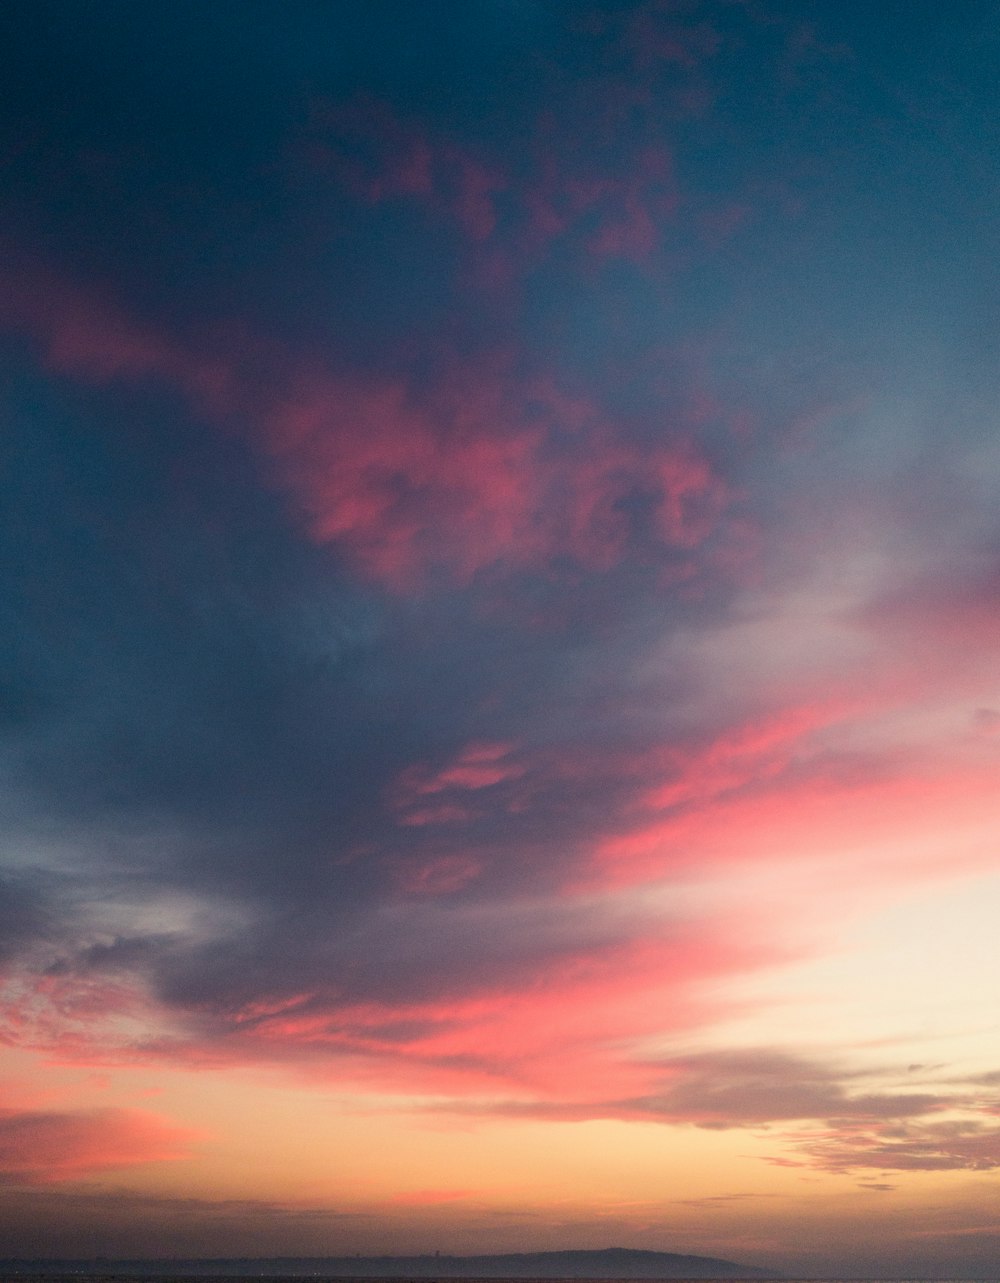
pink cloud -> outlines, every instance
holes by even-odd
[[[361,573],[399,591],[418,587],[437,577],[464,584],[486,569],[545,565],[552,557],[569,556],[587,570],[608,570],[633,553],[646,559],[669,549],[699,549],[722,527],[732,501],[729,486],[679,429],[672,444],[643,445],[605,417],[587,397],[560,387],[549,374],[523,375],[510,354],[443,364],[428,388],[403,379],[338,376],[318,372],[315,364],[271,351],[275,388],[262,403],[236,350],[217,335],[218,356],[194,355],[45,269],[33,267],[14,280],[0,323],[33,335],[53,370],[92,381],[157,379],[178,389],[221,430],[244,432],[268,462],[273,482],[286,492],[315,541],[337,544]],[[629,510],[633,499],[649,512],[649,520]],[[711,555],[699,567],[712,570]]]
[[[37,263],[29,263],[8,252],[3,273],[3,287],[0,291],[0,324],[26,332],[43,346],[49,368],[100,382],[121,378],[138,379],[152,374],[161,375],[172,370],[176,358],[169,345],[156,335],[133,324],[111,303],[77,287]]]
[[[349,999],[323,982],[311,989],[261,994],[243,1005],[200,1003],[182,1011],[165,1009],[135,980],[134,992],[100,990],[80,976],[24,978],[20,1000],[11,981],[4,1041],[45,1051],[55,1063],[90,1066],[175,1061],[188,1065],[278,1063],[326,1080],[384,1090],[458,1094],[517,1091],[557,1100],[598,1098],[647,1090],[657,1071],[634,1054],[636,1040],[697,1027],[726,1010],[726,1000],[705,985],[785,958],[786,950],[744,914],[738,925],[728,921],[666,921],[659,915],[596,915],[593,905],[558,897],[547,903],[483,904],[470,899],[455,911],[439,902],[475,881],[481,872],[475,855],[432,855],[395,861],[395,898],[385,904],[394,952],[409,955],[407,940],[418,941],[410,964],[418,974],[429,967],[440,972],[427,997],[408,997],[405,981],[398,997]],[[330,973],[348,977],[352,966],[333,956]],[[369,924],[376,937],[381,929],[376,918]]]
[[[642,804],[652,809],[667,809],[686,803],[706,803],[723,795],[772,778],[786,771],[814,732],[827,728],[848,715],[851,710],[847,703],[826,703],[789,709],[762,720],[731,729],[703,749],[683,751],[669,750],[672,780],[650,790],[642,799]]]
[[[112,297],[93,287],[85,287],[11,245],[0,243],[5,258],[0,274],[0,328],[28,335],[41,351],[46,366],[53,372],[100,384],[116,381],[138,381],[153,378],[178,386],[199,408],[219,412],[229,401],[231,372],[225,362],[194,356],[127,313]]]
[[[396,197],[429,197],[434,189],[431,149],[421,130],[399,119],[390,105],[369,95],[345,103],[315,102],[312,112],[313,137],[307,150],[310,161],[318,167],[330,169],[358,198],[374,203]]]
[[[482,870],[481,862],[469,857],[454,855],[423,860],[419,859],[403,861],[397,867],[397,884],[400,890],[408,895],[427,896],[445,895],[460,890],[478,877]],[[411,817],[405,822],[414,823]]]
[[[450,153],[455,170],[454,190],[449,201],[453,215],[470,238],[478,242],[488,240],[496,230],[498,218],[496,197],[508,189],[509,181],[495,166],[489,166],[477,160],[461,149],[452,149]]]
[[[672,152],[660,141],[621,146],[627,157],[626,164],[602,165],[594,156],[593,149],[581,143],[578,129],[545,118],[538,125],[535,173],[517,192],[518,217],[509,238],[510,254],[522,273],[533,268],[557,241],[583,252],[585,258],[625,257],[641,263],[658,249],[665,229],[670,226],[680,205]]]
[[[540,439],[538,431],[511,422],[499,387],[475,382],[443,391],[436,406],[421,407],[402,386],[320,385],[304,398],[278,409],[265,428],[264,439],[282,483],[299,499],[314,536],[321,541],[342,540],[366,572],[397,587],[412,581],[426,563],[446,564],[461,580],[515,549],[523,554],[539,542],[533,523],[537,483],[533,465]]]
[[[360,200],[373,204],[396,200],[410,200],[457,226],[473,243],[489,239],[498,224],[496,198],[508,188],[510,182],[497,165],[475,155],[453,140],[434,138],[420,122],[401,118],[389,104],[369,95],[344,103],[315,103],[312,115],[312,137],[303,152],[313,167],[330,172],[344,187]]]
[[[444,968],[429,997],[388,996],[378,1000],[349,999],[327,985],[295,992],[263,993],[243,1005],[201,1003],[182,1011],[164,1009],[147,995],[143,1007],[82,1014],[68,1005],[74,986],[69,976],[62,983],[62,1007],[41,1009],[53,996],[40,980],[29,998],[32,1020],[4,1032],[8,1043],[43,1049],[56,1064],[95,1065],[176,1062],[191,1066],[266,1063],[286,1065],[305,1075],[369,1089],[442,1094],[511,1093],[554,1100],[590,1100],[649,1091],[659,1071],[636,1053],[637,1040],[696,1028],[728,1010],[717,981],[783,960],[788,952],[769,938],[763,922],[665,921],[660,915],[616,919],[560,898],[546,904],[488,906],[470,900],[456,912],[438,902],[479,875],[475,858],[448,857],[397,862],[396,900],[384,905],[395,932],[416,940],[413,969]],[[463,962],[454,956],[456,937],[460,954],[472,939],[483,944]],[[333,975],[350,976],[349,964],[333,963]]]
[[[398,822],[402,825],[412,827],[445,824],[459,824],[467,821],[475,814],[467,807],[449,804],[426,806],[416,806],[400,815]]]
[[[684,922],[652,916],[616,921],[613,901],[602,906],[600,931],[563,912],[582,902],[566,889],[521,928],[515,903],[485,908],[472,902],[456,915],[416,920],[434,961],[436,933],[467,928],[491,942],[499,924],[514,940],[511,965],[448,969],[436,998],[346,1001],[324,991],[262,998],[243,1012],[200,1010],[177,1022],[173,1038],[126,1044],[100,1014],[123,1000],[113,992],[76,992],[68,979],[46,978],[43,999],[61,1006],[10,1035],[12,1041],[48,1046],[68,1063],[165,1056],[189,1062],[285,1062],[320,1077],[382,1089],[462,1095],[510,1095],[587,1118],[610,1101],[638,1101],[663,1090],[663,1068],[642,1058],[642,1041],[698,1028],[732,1011],[725,996],[727,980],[789,961],[816,946],[809,922],[799,923],[804,946],[794,946],[781,903],[742,904],[738,918],[707,912]],[[893,892],[899,881],[956,872],[955,849],[932,843],[925,854],[900,838],[953,829],[954,817],[988,817],[996,811],[993,763],[946,771],[905,760],[872,772],[869,762],[848,771],[836,758],[804,762],[803,750],[846,715],[843,704],[795,706],[781,716],[749,721],[697,749],[657,748],[611,760],[609,769],[640,784],[626,795],[618,833],[595,839],[597,870],[590,887],[660,879],[669,871],[709,882],[734,862],[829,861],[810,880],[809,905],[820,903],[826,921]],[[475,884],[484,870],[475,851],[401,856],[390,866],[398,904],[436,911],[435,901]],[[479,796],[508,783],[478,777],[441,784],[456,761],[488,770],[508,763],[516,750],[505,742],[471,742],[440,770],[415,779],[433,783],[429,796]],[[691,1091],[658,1108],[661,1119],[723,1126],[723,1114],[697,1113]],[[566,760],[562,769],[586,782],[602,754]],[[520,966],[519,930],[544,946]],[[649,1100],[608,1116],[649,1116]],[[636,807],[672,813],[635,823]],[[779,1091],[781,1074],[767,1072],[767,1092]],[[993,846],[977,857],[985,868],[994,865]],[[745,1102],[754,1095],[745,1079],[736,1085]],[[807,1099],[808,1074],[795,1089]],[[643,788],[659,772],[668,782]],[[545,755],[531,762],[531,773],[540,772]],[[579,876],[575,863],[566,872],[569,883]]]
[[[876,597],[859,610],[860,617],[869,628],[879,632],[892,631],[901,649],[899,659],[902,666],[916,665],[918,671],[926,674],[928,664],[953,672],[956,658],[967,662],[993,650],[1000,620],[1000,565],[986,565],[977,576],[961,572],[916,581],[898,586]]]
[[[976,1102],[953,1088],[917,1091],[908,1086],[899,1087],[900,1071],[860,1074],[783,1051],[753,1048],[736,1050],[711,1051],[656,1062],[650,1090],[643,1094],[615,1099],[501,1101],[486,1104],[484,1112],[567,1121],[606,1118],[692,1126],[712,1130],[768,1126],[775,1123],[800,1122],[807,1125],[791,1136],[807,1136],[821,1146],[833,1136],[856,1136],[884,1130],[887,1135],[909,1127],[935,1129],[942,1114],[954,1111],[975,1112]],[[981,1130],[981,1123],[969,1121],[960,1130]]]
[[[584,132],[578,110],[562,121],[545,112],[537,121],[525,152],[532,162],[527,172],[513,176],[496,158],[449,137],[437,136],[422,120],[402,118],[389,103],[368,96],[343,103],[317,103],[313,110],[309,139],[298,151],[312,169],[328,173],[339,187],[364,203],[405,202],[423,211],[432,224],[459,229],[464,234],[469,278],[498,289],[508,288],[539,264],[555,241],[566,242],[585,257],[626,257],[643,262],[657,249],[664,226],[675,216],[679,203],[672,156],[660,131],[641,131],[636,138],[625,127],[631,109],[639,100],[648,106],[649,93],[628,82],[596,78],[580,90],[580,108],[586,111]],[[675,47],[706,45],[705,30],[689,31]]]
[[[670,153],[662,146],[644,148],[634,159],[630,175],[624,180],[609,180],[603,184],[605,209],[599,229],[590,241],[590,249],[595,255],[628,257],[638,261],[648,258],[657,247],[662,228],[676,210],[678,201],[673,174],[673,162]]]
[[[609,1092],[632,1093],[648,1090],[660,1071],[628,1050],[635,1039],[693,1028],[724,1010],[724,1002],[701,991],[709,979],[775,962],[782,954],[744,923],[739,940],[728,930],[675,930],[672,940],[651,936],[568,951],[520,981],[509,977],[472,986],[469,993],[422,1002],[337,1004],[318,998],[297,1010],[279,1011],[255,1021],[245,1032],[231,1031],[216,1052],[234,1060],[290,1060],[328,1080],[361,1084],[383,1090],[467,1094],[515,1091],[556,1101],[604,1099]]]
[[[402,805],[424,796],[449,791],[477,791],[523,776],[526,768],[518,762],[509,759],[514,747],[510,744],[471,743],[449,763],[437,770],[419,765],[407,768],[398,781],[396,791]]]
[[[675,64],[687,70],[695,70],[715,57],[722,45],[722,38],[717,30],[704,20],[685,21],[676,4],[654,0],[628,11],[622,41],[632,55],[639,70],[649,72],[659,63]]]
[[[45,966],[36,958],[0,974],[0,1045],[43,1050],[50,1064],[96,1069],[149,1059],[149,1049],[172,1023],[141,975],[125,972],[77,971],[57,958]]]
[[[856,877],[864,873],[865,891],[871,901],[878,883],[895,880],[905,868],[907,879],[938,877],[947,867],[958,873],[958,850],[926,851],[928,834],[953,832],[955,815],[963,816],[963,827],[988,829],[995,765],[940,766],[928,762],[873,766],[869,761],[852,769],[820,761],[783,779],[781,766],[744,789],[737,778],[730,792],[721,792],[707,805],[686,805],[669,818],[627,827],[599,842],[596,855],[601,878],[616,883],[641,881],[699,866],[721,869],[728,864],[800,859],[804,851],[817,863],[838,856],[841,879],[849,863]],[[989,856],[979,843],[962,849],[962,868],[969,873],[989,865]]]
[[[193,1144],[202,1134],[153,1114],[137,1110],[103,1109],[90,1111],[56,1112],[0,1110],[0,1170],[8,1180],[26,1183],[48,1183],[77,1179],[104,1171],[156,1162],[173,1161],[187,1157]]]
[[[994,1171],[1000,1168],[1000,1128],[966,1113],[964,1117],[945,1120],[908,1119],[874,1124],[862,1119],[837,1120],[820,1131],[793,1134],[789,1137],[811,1166],[837,1173],[871,1169],[883,1172],[898,1171]]]
[[[42,1085],[37,1077],[31,1077],[4,1075],[0,1080],[0,1097],[4,1102],[4,1108],[11,1113],[41,1111],[50,1108],[64,1096],[63,1089],[48,1085]]]
[[[603,570],[617,563],[639,537],[641,526],[619,505],[631,496],[644,498],[652,510],[651,532],[660,548],[696,548],[716,530],[730,501],[729,489],[693,445],[645,447],[624,441],[589,408],[591,425],[581,430],[582,402],[555,393],[546,382],[524,384],[500,367],[482,366],[447,372],[429,396],[417,397],[401,385],[369,385],[324,381],[274,411],[265,424],[262,438],[281,484],[296,496],[316,540],[341,542],[367,573],[396,588],[410,587],[436,568],[463,583],[490,566],[538,565],[559,554],[569,554],[585,566]],[[548,423],[559,424],[565,414],[571,433],[560,455],[552,451]]]

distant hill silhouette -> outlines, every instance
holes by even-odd
[[[0,1262],[0,1270],[11,1273],[45,1275],[51,1278],[86,1275],[105,1278],[198,1276],[274,1278],[310,1276],[317,1278],[439,1278],[594,1279],[759,1279],[780,1277],[770,1271],[715,1258],[624,1248],[467,1256],[442,1255],[290,1258],[234,1258],[203,1260],[62,1261]]]

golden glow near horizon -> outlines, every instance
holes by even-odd
[[[830,1200],[858,1212],[871,1198],[917,1206],[943,1198],[942,1189],[968,1184],[968,1174],[917,1170],[826,1171],[803,1160],[800,1145],[823,1128],[793,1116],[722,1127],[608,1118],[557,1121],[489,1115],[494,1099],[465,1098],[463,1113],[447,1098],[344,1092],[291,1069],[128,1067],[72,1068],[11,1048],[2,1057],[13,1104],[84,1111],[115,1107],[155,1112],[190,1130],[189,1157],[101,1170],[113,1186],[160,1197],[249,1200],[386,1217],[413,1225],[489,1222],[506,1212],[609,1220],[609,1228],[677,1227],[684,1232],[724,1214],[737,1221],[748,1200],[765,1200],[765,1223]],[[913,893],[873,915],[857,917],[827,956],[779,966],[737,984],[733,1011],[715,1025],[673,1039],[672,1054],[680,1058],[766,1047],[841,1065],[858,1092],[954,1090],[955,1082],[991,1072],[1000,982],[987,964],[1000,880],[995,874]],[[949,1045],[949,1067],[938,1063],[943,1040]],[[947,1109],[939,1115],[944,1126],[961,1116]],[[498,1246],[513,1247],[500,1223]],[[983,1173],[978,1184],[992,1189],[992,1175]],[[666,1060],[672,1047],[663,1043],[657,1053]]]

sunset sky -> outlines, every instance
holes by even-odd
[[[0,1256],[241,1255],[508,1251],[617,1245],[721,1256],[794,1274],[997,1275],[1000,1213],[1000,5],[991,0],[7,0],[0,9],[0,813]]]

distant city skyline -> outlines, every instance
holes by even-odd
[[[0,812],[0,1257],[181,1257],[474,1254],[620,1246],[734,1260],[796,1276],[982,1277],[1000,1260],[1000,668],[1000,289],[998,5],[844,0],[211,0],[9,0],[0,14]]]

